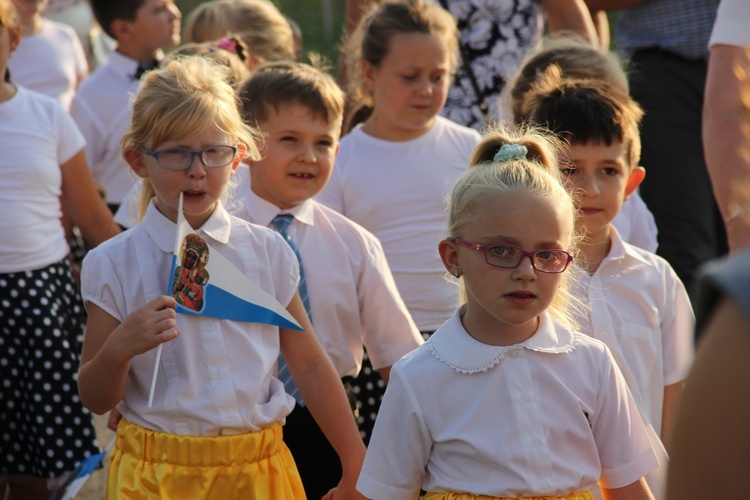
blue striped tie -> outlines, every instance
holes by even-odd
[[[290,246],[297,258],[299,263],[300,279],[298,290],[302,302],[309,317],[312,318],[310,310],[309,299],[301,257],[298,248],[287,232],[288,227],[294,218],[292,214],[279,214],[273,219],[272,223],[276,229]],[[293,396],[300,406],[305,406],[301,396],[292,378],[283,356],[280,355],[278,359],[279,378],[284,384],[287,393]]]

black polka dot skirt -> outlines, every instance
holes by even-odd
[[[366,350],[364,353],[361,371],[357,377],[351,382],[352,392],[357,402],[357,422],[361,436],[366,445],[368,444],[375,424],[375,422],[385,391],[386,384],[379,374],[372,366]],[[426,341],[433,332],[422,332],[423,337]]]
[[[65,260],[39,270],[0,275],[0,474],[23,474],[46,478],[53,478],[72,470],[85,458],[99,451],[90,413],[80,403],[76,383],[85,313],[68,262]]]

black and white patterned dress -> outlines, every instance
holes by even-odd
[[[480,130],[487,124],[480,109],[480,103],[485,101],[490,116],[496,120],[505,114],[499,112],[499,106],[506,107],[500,101],[502,92],[508,80],[513,77],[524,59],[536,46],[542,34],[543,28],[542,8],[539,0],[441,0],[457,20],[464,54],[468,54],[473,72],[481,95],[476,96],[471,80],[464,68],[463,62],[459,63],[457,74],[448,95],[447,102],[442,114],[455,122]]]

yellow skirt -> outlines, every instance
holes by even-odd
[[[209,498],[223,499],[234,498],[265,500],[294,500],[306,498],[299,474],[291,454],[283,442],[281,425],[275,424],[256,432],[228,436],[208,437],[184,436],[152,431],[122,419],[118,427],[115,446],[111,454],[107,488],[107,499],[148,499],[163,498],[176,499]]]
[[[581,492],[562,497],[545,496],[523,497],[505,498],[495,497],[491,497],[483,495],[475,495],[464,493],[433,493],[429,492],[424,495],[423,500],[594,500],[594,496],[589,492]]]

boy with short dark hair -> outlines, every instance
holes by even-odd
[[[422,338],[399,294],[379,241],[362,227],[312,199],[327,184],[336,156],[344,108],[344,94],[330,76],[308,65],[290,62],[262,65],[240,89],[241,108],[245,121],[257,127],[263,135],[263,159],[249,165],[250,189],[235,192],[235,198],[243,199],[243,211],[238,215],[252,222],[277,228],[298,251],[306,288],[309,293],[309,313],[320,341],[344,381],[359,374],[365,346],[373,365],[386,381],[392,364],[422,343]],[[284,440],[292,451],[309,498],[321,498],[341,477],[340,464],[337,457],[302,403],[297,405],[284,426]]]
[[[130,114],[129,103],[131,95],[135,93],[139,79],[146,70],[155,68],[163,55],[162,49],[180,44],[180,12],[172,0],[91,0],[94,15],[104,31],[118,43],[110,54],[108,61],[83,81],[76,94],[71,107],[71,113],[86,140],[86,155],[95,179],[106,191],[106,202],[114,213],[133,186],[134,181],[127,166],[121,158],[120,140],[126,131]]]
[[[527,104],[531,121],[549,128],[568,143],[568,160],[559,165],[569,189],[575,195],[579,213],[578,225],[583,238],[579,248],[582,255],[579,297],[591,307],[581,322],[581,331],[607,343],[619,365],[641,410],[663,442],[671,434],[677,402],[693,358],[693,341],[694,315],[684,286],[668,262],[657,255],[624,242],[611,223],[626,199],[633,194],[646,174],[644,168],[638,165],[640,158],[639,123],[643,113],[637,103],[623,90],[595,80],[564,80],[553,67],[541,77]],[[663,491],[664,485],[657,485],[648,477],[653,492]]]

